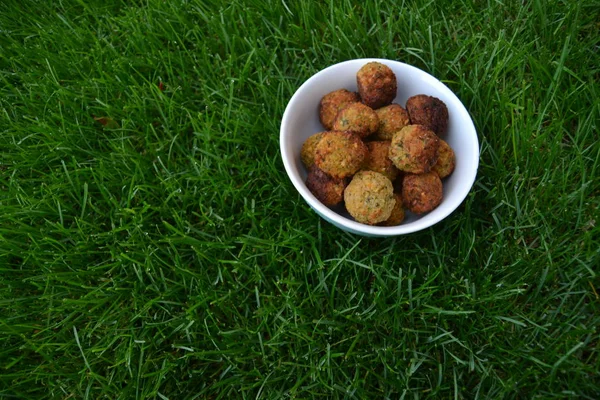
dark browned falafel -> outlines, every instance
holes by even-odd
[[[363,103],[372,108],[375,109],[391,104],[395,98],[397,93],[397,80],[393,71],[387,66],[378,62],[370,62],[361,67],[357,74],[357,82],[359,94]]]
[[[344,189],[346,188],[347,184],[346,180],[334,178],[328,175],[317,167],[313,165],[309,170],[306,182],[306,186],[320,202],[327,206],[333,206],[342,202]]]
[[[402,191],[403,205],[409,210],[417,214],[422,214],[431,211],[441,203],[443,195],[443,189],[441,180],[435,171],[421,174],[406,174],[403,180]]]
[[[427,127],[439,136],[446,134],[449,116],[447,107],[443,101],[435,97],[421,94],[408,98],[406,105],[406,109],[409,115],[412,124],[423,125]]]

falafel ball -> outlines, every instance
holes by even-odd
[[[315,148],[315,165],[326,173],[335,178],[339,179],[351,176],[361,168],[369,150],[359,137],[352,132],[326,131],[322,136]]]
[[[369,107],[359,102],[346,104],[338,113],[333,124],[333,130],[340,131],[350,131],[358,135],[359,137],[364,138],[376,132],[379,126],[379,119],[375,111]]]
[[[306,168],[310,168],[314,164],[314,160],[315,150],[317,144],[320,140],[324,132],[320,132],[313,135],[308,138],[303,144],[301,150],[301,159],[304,164]]]
[[[390,141],[375,141],[371,142],[367,142],[366,144],[369,151],[368,155],[362,168],[364,170],[369,170],[381,173],[382,174],[392,181],[394,181],[398,175],[399,171],[398,170],[388,156],[390,145]]]
[[[437,173],[433,172],[429,172],[421,174],[406,174],[403,181],[402,193],[403,203],[406,208],[412,212],[419,214],[427,213],[437,207],[442,202],[443,192],[442,183]]]
[[[393,134],[389,153],[389,157],[397,168],[403,171],[416,174],[428,172],[437,161],[438,157],[439,139],[432,131],[421,125],[410,125]]]
[[[321,99],[319,109],[319,116],[321,122],[326,129],[331,130],[336,116],[340,109],[344,106],[349,103],[359,102],[360,100],[358,93],[349,91],[345,89],[341,89],[334,91],[327,94]]]
[[[347,184],[346,180],[334,178],[328,175],[314,165],[309,168],[306,184],[307,187],[320,202],[327,206],[333,206],[342,202],[344,189],[346,188]]]
[[[396,201],[391,213],[390,217],[386,220],[377,225],[384,226],[393,226],[400,225],[403,221],[405,217],[405,212],[403,207],[403,203],[401,195],[397,193],[394,193],[394,197]]]
[[[397,80],[393,71],[387,66],[378,62],[370,62],[361,67],[357,74],[357,83],[359,94],[363,103],[372,108],[375,109],[391,104],[397,93]]]
[[[440,139],[438,154],[439,154],[436,164],[430,169],[437,173],[441,179],[442,179],[450,175],[453,171],[455,167],[455,155],[453,149],[444,140]]]
[[[446,134],[449,116],[447,107],[443,101],[435,97],[422,94],[408,98],[406,105],[406,109],[409,115],[412,124],[416,124],[423,125],[427,127],[439,136]]]
[[[394,103],[387,106],[377,109],[376,112],[379,119],[379,127],[375,135],[376,138],[380,140],[391,140],[394,133],[400,130],[404,127],[410,124],[409,116],[406,110],[398,104]]]
[[[385,221],[390,217],[396,201],[395,200],[391,181],[382,174],[372,171],[361,171],[356,173],[344,192],[344,199],[347,210],[356,221],[367,224],[372,225]]]

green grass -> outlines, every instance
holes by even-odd
[[[7,1],[0,14],[0,398],[220,399],[239,398],[598,398],[600,394],[600,226],[600,141],[600,45],[597,1],[525,1],[372,2],[212,1]],[[478,178],[468,198],[449,218],[428,230],[395,239],[367,239],[344,233],[317,217],[299,196],[285,174],[278,149],[279,122],[288,100],[305,79],[330,64],[357,57],[391,58],[412,64],[441,78],[463,100],[477,127],[482,150]]]

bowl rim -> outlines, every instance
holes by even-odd
[[[280,130],[280,151],[285,170],[293,185],[307,203],[323,218],[336,225],[342,226],[349,231],[370,236],[388,237],[412,233],[431,227],[446,218],[459,207],[471,190],[475,181],[479,165],[480,149],[476,130],[470,115],[462,102],[451,89],[438,79],[426,72],[409,64],[393,60],[377,58],[363,58],[348,60],[334,64],[312,75],[299,87],[288,102],[281,121]],[[288,137],[284,134],[287,130],[295,104],[312,82],[328,71],[346,64],[363,64],[368,62],[380,62],[384,64],[397,64],[404,68],[412,69],[414,73],[423,75],[429,80],[433,79],[441,89],[447,91],[444,95],[454,98],[460,114],[460,120],[465,132],[472,135],[469,164],[474,166],[461,180],[462,184],[454,190],[456,191],[446,204],[443,211],[432,221],[424,215],[412,223],[388,227],[367,225],[349,219],[339,214],[321,203],[306,187],[294,165],[294,158],[287,153]]]

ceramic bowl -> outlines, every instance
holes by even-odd
[[[472,188],[477,172],[479,160],[479,143],[475,127],[469,113],[459,99],[447,86],[431,75],[413,66],[401,62],[384,59],[355,59],[332,65],[318,72],[302,84],[289,101],[282,118],[280,133],[280,150],[285,169],[292,183],[309,206],[324,219],[340,229],[359,235],[388,237],[416,232],[427,228],[441,221],[457,209]],[[443,137],[454,150],[456,158],[456,166],[453,174],[443,180],[443,199],[440,205],[429,213],[422,215],[413,214],[407,211],[405,220],[401,225],[389,227],[372,226],[356,222],[342,207],[333,209],[322,204],[305,186],[307,171],[300,159],[300,151],[303,143],[309,136],[325,130],[319,120],[319,104],[322,97],[332,91],[344,88],[351,91],[357,91],[356,73],[365,63],[375,61],[386,64],[396,74],[398,85],[397,96],[394,101],[404,107],[408,98],[418,94],[425,94],[439,98],[447,105],[449,116],[448,132]]]

